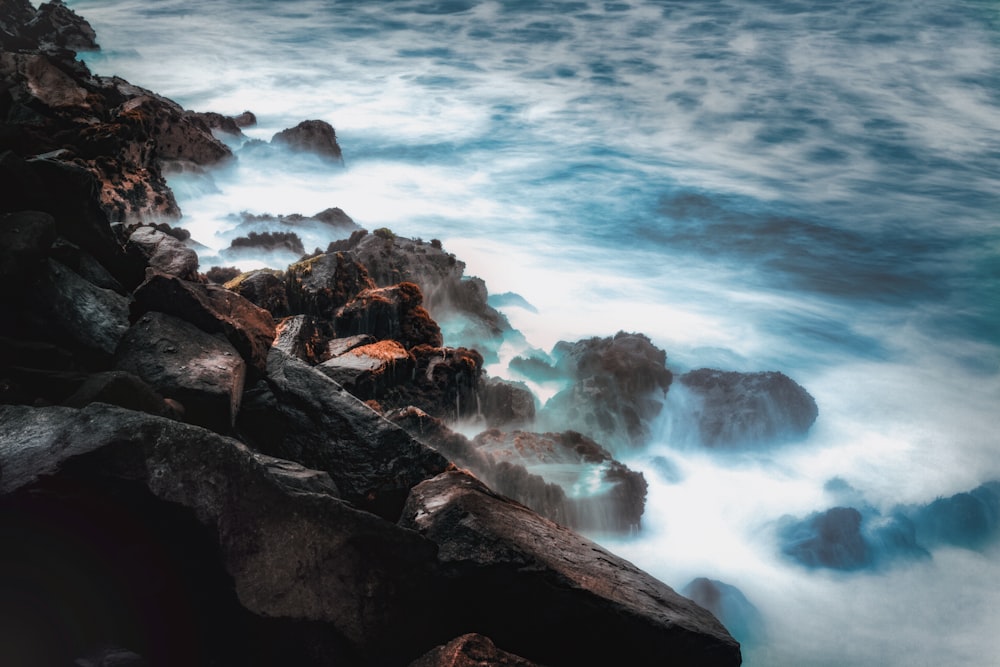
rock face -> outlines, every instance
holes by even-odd
[[[355,348],[319,364],[316,368],[332,379],[351,393],[362,400],[378,399],[391,389],[409,380],[414,366],[412,357],[401,344],[393,340],[386,340]]]
[[[133,231],[129,237],[128,249],[140,254],[147,265],[159,272],[186,280],[197,280],[199,260],[196,252],[177,239],[151,226],[140,226]]]
[[[990,481],[968,492],[959,493],[945,498],[939,498],[927,505],[908,512],[916,527],[916,536],[920,542],[929,546],[945,544],[974,549],[982,548],[994,542],[1000,534],[1000,481]]]
[[[775,443],[804,437],[818,416],[818,408],[814,399],[805,389],[780,372],[743,373],[701,369],[684,374],[679,380],[698,400],[692,416],[696,423],[702,445],[709,447],[734,447]]]
[[[274,135],[271,140],[273,144],[285,147],[294,151],[313,153],[322,157],[339,163],[343,162],[341,149],[337,141],[334,129],[329,123],[319,120],[306,120],[294,127],[286,129]]]
[[[552,397],[539,414],[540,423],[547,429],[560,424],[581,432],[614,449],[644,444],[651,437],[650,424],[661,412],[663,399],[671,384],[673,374],[665,367],[666,353],[655,347],[645,335],[620,332],[613,337],[585,339],[575,343],[559,342],[554,349],[555,367],[572,385]]]
[[[520,657],[501,650],[488,638],[478,634],[470,633],[454,639],[446,645],[437,647],[409,665],[409,667],[479,667],[485,665],[496,667],[533,667],[537,665]]]
[[[744,648],[750,645],[760,645],[766,641],[766,629],[763,617],[759,611],[738,588],[720,581],[700,577],[690,582],[681,592],[717,617]]]
[[[456,603],[453,608],[467,627],[473,627],[513,653],[548,665],[613,664],[646,665],[734,665],[740,663],[740,649],[714,616],[661,583],[589,541],[497,495],[473,477],[460,472],[447,472],[414,488],[400,524],[417,531],[439,546],[437,557],[444,577],[441,587]],[[476,603],[485,597],[494,601],[489,606]]]
[[[391,287],[362,290],[338,312],[336,319],[336,330],[340,336],[367,334],[381,340],[394,339],[408,349],[420,345],[440,347],[443,342],[440,329],[422,306],[423,294],[415,283],[401,283]]]

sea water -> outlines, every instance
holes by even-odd
[[[515,292],[528,304],[503,309],[531,345],[546,351],[557,341],[639,330],[667,351],[670,369],[781,370],[816,397],[820,416],[804,442],[727,455],[698,448],[673,421],[684,392],[672,391],[654,438],[642,448],[617,454],[651,482],[643,529],[633,538],[594,537],[677,589],[701,575],[738,586],[763,614],[768,640],[744,647],[745,665],[990,665],[1000,657],[1000,565],[997,548],[934,548],[931,558],[848,572],[807,568],[782,556],[776,529],[784,516],[803,517],[845,502],[832,489],[849,487],[857,501],[882,512],[962,492],[1000,475],[1000,6],[989,0],[840,1],[758,0],[656,1],[397,0],[385,2],[298,0],[77,0],[67,3],[93,23],[103,50],[85,57],[96,74],[121,76],[197,110],[258,115],[247,136],[264,140],[304,119],[324,119],[335,127],[346,159],[343,169],[299,156],[243,152],[235,165],[207,175],[171,178],[187,227],[202,246],[202,265],[229,264],[223,250],[241,233],[238,212],[308,215],[338,205],[368,230],[387,226],[399,235],[439,239],[496,293]],[[309,250],[332,241],[313,229],[303,238]],[[506,375],[505,356],[489,372]],[[272,260],[237,262],[246,270]]]

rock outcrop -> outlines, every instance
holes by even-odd
[[[327,122],[320,120],[305,120],[294,127],[286,129],[274,135],[271,140],[272,144],[283,147],[293,151],[313,153],[332,162],[343,163],[342,151],[337,141],[334,128]]]

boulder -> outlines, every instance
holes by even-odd
[[[246,374],[246,364],[235,349],[225,338],[208,334],[188,322],[157,312],[148,312],[141,316],[123,337],[115,355],[114,369],[136,375],[164,397],[178,401],[184,408],[184,417],[186,421],[223,433],[231,431],[238,413]]]
[[[146,265],[157,272],[177,277],[184,280],[197,280],[199,259],[196,252],[176,238],[151,226],[144,225],[136,228],[129,236],[127,250],[138,254]]]
[[[477,351],[463,348],[443,348],[420,345],[409,350],[414,360],[415,367],[410,381],[396,387],[379,401],[387,411],[414,406],[435,417],[448,421],[468,419],[475,421],[480,419],[477,391],[482,371],[483,358]]]
[[[950,545],[972,549],[981,549],[995,542],[1000,534],[1000,481],[989,481],[970,491],[939,498],[926,505],[906,511],[915,525],[916,537],[920,542],[929,546]]]
[[[206,333],[222,333],[253,369],[263,372],[267,362],[267,355],[275,336],[275,323],[270,313],[237,294],[220,286],[193,283],[160,273],[152,273],[134,292],[131,307],[131,316],[134,320],[147,312],[154,311],[169,314],[193,324]]]
[[[241,274],[225,282],[224,287],[242,296],[261,308],[271,313],[274,318],[282,318],[291,314],[286,285],[284,281],[282,272],[269,269],[260,269]]]
[[[458,637],[445,645],[437,647],[410,664],[409,667],[481,667],[485,665],[492,667],[537,667],[534,663],[500,649],[487,637],[472,632]]]
[[[48,44],[74,51],[95,51],[100,49],[96,39],[96,33],[88,22],[69,8],[60,0],[40,4],[35,16],[25,25],[24,31],[34,37],[43,45]]]
[[[0,296],[17,293],[23,286],[23,282],[43,270],[43,262],[56,238],[55,222],[51,214],[35,211],[23,211],[19,212],[0,214]]]
[[[346,254],[337,252],[322,254],[299,262],[288,267],[286,275],[291,312],[297,314],[308,314],[332,320],[337,311],[362,290],[374,288],[375,284],[371,279],[365,266]]]
[[[300,256],[304,255],[305,251],[300,237],[293,232],[270,232],[266,231],[260,233],[251,231],[247,236],[238,237],[232,240],[229,249],[225,251],[228,256],[242,251],[255,250],[270,252],[285,251]]]
[[[443,580],[438,589],[463,626],[484,635],[515,654],[546,665],[617,664],[640,665],[740,665],[740,647],[713,615],[622,559],[570,531],[499,495],[465,472],[455,471],[444,473],[415,487],[406,505],[399,525],[415,530],[438,545],[438,558]]]
[[[329,324],[319,321],[314,317],[303,315],[297,315],[285,318],[278,323],[274,347],[289,355],[300,359],[312,365],[318,364],[330,356],[326,342],[333,328]],[[371,339],[364,344],[375,341]]]
[[[391,389],[411,379],[414,366],[413,358],[402,345],[392,340],[386,340],[355,348],[322,363],[315,367],[352,394],[362,400],[378,399]]]
[[[546,428],[569,428],[579,431],[616,450],[620,448],[632,448],[645,444],[651,436],[651,425],[662,411],[663,401],[672,381],[672,373],[665,368],[666,354],[642,334],[620,332],[612,337],[586,339],[572,343],[561,341],[554,348],[552,354],[556,361],[556,368],[573,384],[551,398],[539,413],[539,423]]]
[[[2,609],[11,629],[24,630],[25,637],[4,636],[4,644],[50,658],[26,664],[64,664],[100,645],[124,645],[158,665],[248,664],[355,665],[407,664],[444,638],[433,601],[434,545],[417,534],[345,504],[326,474],[252,452],[239,442],[193,426],[96,403],[84,409],[0,406],[0,468],[0,534],[19,545],[4,556]]]
[[[415,283],[401,283],[391,287],[367,289],[360,292],[342,308],[337,313],[335,324],[338,335],[343,337],[367,333],[379,340],[395,339],[407,349],[420,345],[440,347],[442,342],[441,330],[422,306],[423,294]]]
[[[318,370],[276,349],[272,349],[268,359],[266,378],[246,392],[237,427],[247,443],[263,452],[299,462],[309,467],[328,472],[346,500],[361,508],[393,520],[398,517],[410,488],[444,470],[449,463],[446,459],[376,413]]]
[[[682,589],[681,593],[709,611],[725,625],[727,629],[741,644],[745,648],[752,645],[760,645],[766,642],[766,625],[761,613],[738,588],[720,581],[700,577],[693,580]]]
[[[82,408],[92,403],[105,403],[160,416],[174,416],[174,408],[146,382],[138,376],[124,371],[106,371],[90,375],[77,390],[62,403],[67,407]]]
[[[613,458],[609,452],[593,440],[573,431],[558,433],[532,433],[523,431],[503,432],[492,428],[477,435],[474,440],[476,447],[496,461],[523,465],[528,472],[542,477],[546,482],[559,485],[567,494],[564,524],[581,531],[631,533],[639,529],[644,508],[648,485],[642,473],[633,471]]]
[[[127,292],[120,282],[92,255],[75,244],[63,238],[57,238],[55,242],[50,249],[49,256],[71,269],[81,277],[99,287],[112,290],[124,296]]]
[[[287,148],[293,151],[313,153],[323,158],[342,164],[343,160],[340,147],[337,142],[334,128],[327,122],[320,120],[306,120],[294,127],[286,129],[274,135],[271,140],[272,144]]]
[[[806,390],[781,372],[740,373],[706,369],[700,369],[686,373],[680,377],[680,384],[697,399],[688,418],[696,423],[701,445],[726,448],[775,443],[804,438],[818,415],[817,403]]]
[[[861,533],[862,515],[856,508],[838,507],[813,515],[807,519],[786,524],[780,531],[783,553],[809,567],[822,567],[845,570],[857,569],[871,565],[873,556]]]
[[[327,358],[335,357],[346,353],[357,348],[377,342],[375,337],[365,334],[332,339],[327,342],[325,354]]]
[[[489,377],[482,377],[478,388],[479,410],[488,428],[514,428],[527,426],[534,421],[536,410],[537,399],[524,383]]]

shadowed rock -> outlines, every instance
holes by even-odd
[[[500,649],[488,638],[478,634],[470,633],[457,638],[445,645],[434,649],[410,664],[409,667],[481,667],[485,665],[493,667],[537,667],[534,663]]]
[[[352,394],[362,400],[378,399],[391,389],[409,380],[414,368],[413,358],[402,345],[392,340],[385,340],[355,348],[319,364],[316,368],[332,379]]]
[[[314,153],[319,156],[339,163],[343,162],[341,149],[337,142],[334,128],[327,122],[320,120],[305,120],[294,127],[286,129],[274,135],[271,140],[273,144],[285,147],[294,151]]]
[[[739,665],[740,647],[711,614],[627,562],[572,532],[490,491],[484,484],[463,472],[448,472],[415,487],[405,508],[400,525],[416,530],[439,546],[438,559],[455,610],[467,625],[515,654],[548,665],[613,664],[644,665]],[[489,598],[491,605],[477,603]]]
[[[146,265],[158,272],[187,280],[197,280],[199,260],[196,252],[174,237],[151,226],[139,226],[129,236],[127,250],[138,253]]]
[[[682,593],[709,611],[722,622],[733,636],[745,648],[750,645],[758,645],[764,643],[766,639],[765,622],[760,612],[737,587],[719,581],[701,577],[692,581],[682,589]]]
[[[531,424],[535,417],[537,400],[532,392],[522,383],[496,378],[486,377],[481,380],[478,390],[479,402],[479,410],[488,428],[516,428]]]
[[[269,269],[261,269],[241,274],[225,282],[224,287],[236,293],[269,312],[275,318],[282,318],[291,314],[286,285],[284,281],[282,272]]]
[[[350,256],[340,252],[323,254],[299,262],[288,267],[286,274],[290,307],[292,313],[314,315],[327,319],[332,319],[338,310],[362,290],[374,288],[375,284],[369,276],[366,268]]]
[[[329,357],[327,340],[332,330],[332,326],[311,316],[303,315],[297,315],[281,320],[277,326],[277,334],[274,344],[274,348],[299,359],[311,365],[315,365],[325,360]],[[365,337],[365,344],[376,341],[369,337]]]
[[[173,416],[174,412],[171,406],[150,385],[134,374],[122,371],[107,371],[90,375],[79,389],[66,399],[63,403],[66,407],[81,408],[92,403],[105,403],[160,416]]]
[[[413,283],[402,283],[389,287],[363,290],[338,311],[335,324],[338,335],[344,337],[367,333],[379,340],[394,339],[408,349],[421,345],[439,347],[443,344],[440,329],[422,305],[423,296],[419,287]]]
[[[939,498],[925,506],[906,512],[911,516],[916,528],[916,538],[926,545],[948,544],[971,549],[980,549],[994,542],[1000,534],[1000,481],[990,481],[968,492],[959,493],[945,498]]]

